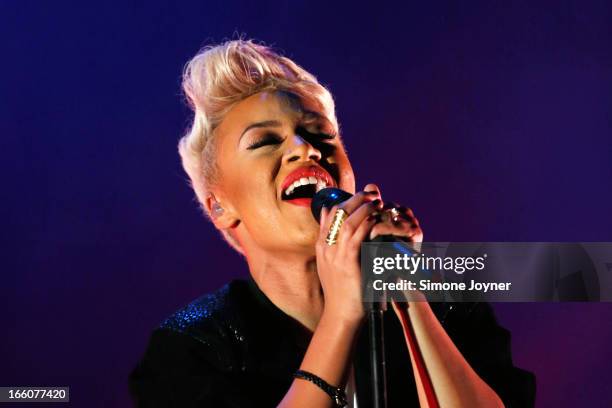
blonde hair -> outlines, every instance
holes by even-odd
[[[191,181],[191,185],[205,214],[210,217],[205,202],[209,189],[219,181],[218,169],[215,158],[215,130],[232,107],[249,96],[264,91],[280,91],[293,95],[312,106],[329,120],[334,128],[338,129],[334,103],[331,93],[317,81],[315,77],[290,59],[275,52],[269,47],[247,40],[238,39],[213,46],[207,46],[188,62],[184,70],[182,86],[188,102],[194,113],[194,118],[187,132],[179,141],[178,148],[183,167]],[[237,251],[242,252],[236,240],[225,231],[222,231],[223,236]]]

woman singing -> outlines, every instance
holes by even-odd
[[[354,174],[340,135],[332,95],[314,77],[291,60],[250,41],[238,40],[205,49],[191,60],[184,71],[183,89],[194,112],[193,124],[178,145],[183,164],[202,207],[229,244],[245,257],[251,279],[232,281],[215,293],[204,295],[169,317],[152,333],[146,353],[130,377],[130,390],[138,407],[330,407],[346,405],[362,408],[370,406],[367,352],[361,329],[365,313],[361,295],[360,244],[364,239],[391,234],[410,242],[421,242],[424,235],[411,209],[394,208],[394,217],[380,215],[390,213],[378,187],[370,183],[357,192]],[[408,301],[385,315],[389,407],[492,407],[533,405],[534,376],[513,366],[508,332],[497,324],[488,304],[442,304]],[[340,205],[322,211],[320,225],[313,218],[309,205],[315,192],[326,187],[337,187],[355,195]],[[403,329],[408,321],[412,328],[414,347],[407,347]]]

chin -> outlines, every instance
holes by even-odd
[[[318,224],[315,224],[316,228],[313,228],[309,230],[300,230],[298,235],[292,241],[300,248],[300,252],[305,252],[314,255],[315,253],[315,247],[318,237]]]

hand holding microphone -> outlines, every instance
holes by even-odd
[[[376,213],[382,209],[382,202],[376,187],[371,185],[371,188],[353,195],[338,189],[326,189],[328,194],[317,193],[313,199],[313,203],[318,198],[323,199],[326,205],[321,204],[317,209],[316,217],[320,224],[319,237],[316,244],[316,255],[317,271],[324,295],[325,304],[323,313],[335,321],[345,323],[354,326],[360,324],[365,312],[363,306],[361,284],[360,251],[361,243],[367,238],[376,222]]]
[[[370,232],[364,236],[360,242],[404,242],[410,244],[410,248],[419,251],[423,240],[423,233],[418,220],[411,209],[389,201],[389,203],[379,205],[377,210],[372,213],[373,220],[369,222]],[[328,188],[320,190],[313,198],[311,205],[313,216],[319,221],[321,212],[331,213],[332,221],[327,224],[327,229],[322,227],[321,234],[328,230],[327,239],[337,240],[342,227],[333,221],[348,217],[348,213],[336,214],[335,209],[341,209],[344,204],[364,194],[369,194],[371,199],[377,198],[382,201],[379,188],[373,184],[368,184],[363,191],[354,196],[347,192],[336,188]],[[421,293],[405,293],[405,301],[414,300],[414,297],[421,299]]]
[[[389,236],[394,236],[396,241],[401,241],[415,244],[423,242],[423,232],[420,227],[418,220],[411,209],[390,202],[382,206],[379,211],[375,214],[376,218],[374,225],[366,238],[370,241],[374,240],[378,237]],[[330,209],[354,197],[350,193],[336,188],[326,188],[321,190],[313,197],[311,209],[316,220],[319,221],[321,212],[323,208]],[[380,191],[376,185],[372,184],[368,184],[364,189],[365,193],[373,194],[382,201]],[[393,238],[388,238],[385,240],[390,240]]]

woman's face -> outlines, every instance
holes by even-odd
[[[314,245],[318,236],[318,225],[311,214],[310,205],[311,197],[321,188],[333,186],[354,193],[355,189],[354,173],[336,130],[330,122],[318,112],[314,112],[305,107],[295,98],[279,92],[261,92],[242,101],[231,109],[217,128],[217,162],[220,173],[219,182],[213,192],[222,206],[230,208],[239,222],[236,231],[241,242],[248,240],[264,250],[279,250],[314,254]]]

